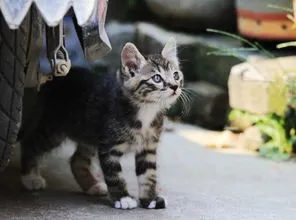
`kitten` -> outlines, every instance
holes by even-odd
[[[45,181],[39,170],[39,159],[46,153],[59,146],[63,140],[67,137],[77,142],[77,149],[71,160],[71,167],[75,178],[83,190],[90,194],[106,194],[108,187],[108,192],[115,208],[124,209],[131,209],[137,206],[136,200],[129,195],[121,170],[120,159],[123,154],[129,151],[135,151],[136,169],[139,188],[139,200],[142,207],[156,209],[165,208],[166,204],[165,199],[159,196],[156,191],[156,153],[163,126],[163,119],[165,112],[177,99],[181,93],[183,82],[183,75],[180,71],[175,40],[171,37],[160,54],[152,55],[144,58],[133,43],[127,43],[124,47],[121,54],[121,69],[115,74],[102,77],[84,69],[78,68],[73,68],[67,77],[57,78],[43,86],[38,96],[38,106],[41,106],[34,115],[36,123],[29,123],[33,128],[27,129],[29,132],[21,137],[22,154],[21,159],[21,181],[28,190],[37,190],[45,188]],[[93,162],[100,163],[107,186],[93,175],[90,168]]]

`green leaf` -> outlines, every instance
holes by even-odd
[[[279,49],[285,48],[288,47],[296,47],[296,41],[290,41],[292,42],[287,42],[278,44],[276,47]]]
[[[230,37],[245,43],[250,46],[250,47],[255,49],[255,51],[259,51],[262,54],[270,58],[276,57],[275,56],[264,48],[257,42],[254,43],[238,35],[223,31],[209,28],[210,29],[206,29],[208,33],[209,32],[210,32],[214,33],[219,34]]]
[[[272,53],[265,49],[262,45],[257,42],[253,43],[257,46],[258,50],[259,51],[264,55],[270,58],[274,58],[275,57]]]
[[[230,56],[238,58],[240,61],[246,61],[247,59],[245,57],[238,55],[234,53],[229,53],[221,51],[215,51],[211,52],[208,52],[207,55],[222,56]]]
[[[275,114],[263,115],[259,115],[253,114],[236,109],[233,109],[229,115],[229,119],[232,120],[243,115],[244,117],[248,117],[253,124],[260,129],[261,132],[271,138],[269,141],[260,147],[260,155],[274,160],[282,160],[286,158],[291,153],[292,149],[292,145],[291,141],[287,140],[286,134],[284,126],[284,121],[282,117]]]
[[[212,29],[208,28],[209,29],[205,29],[209,32],[215,33],[231,37],[232,38],[233,38],[245,43],[250,46],[254,48],[256,48],[256,45],[251,42],[248,40],[244,38],[234,34],[227,32],[219,30]]]
[[[271,8],[278,9],[289,13],[293,13],[293,9],[291,8],[289,8],[282,6],[272,4],[268,4],[268,7]]]
[[[296,90],[296,83],[288,83],[287,86],[293,88],[295,88]]]
[[[262,147],[259,149],[259,153],[262,157],[270,159],[276,161],[284,161],[290,159],[291,155],[287,153],[283,153],[278,151],[279,148],[276,146],[271,146],[265,145],[267,146]]]
[[[240,110],[236,109],[232,109],[228,116],[229,120],[231,121],[236,119],[237,118],[242,116],[243,114],[244,116],[244,112]]]

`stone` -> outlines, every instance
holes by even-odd
[[[198,82],[186,84],[185,88],[183,92],[188,94],[183,96],[185,97],[179,99],[181,100],[178,105],[169,112],[169,116],[176,116],[176,113],[181,113],[180,117],[182,121],[193,124],[201,126],[208,129],[219,130],[223,129],[227,122],[227,114],[229,109],[228,100],[228,96],[227,92],[220,87],[203,81]]]
[[[221,132],[219,137],[214,143],[213,147],[222,149],[222,148],[226,149],[228,148],[233,149],[237,149],[241,148],[241,146],[239,140],[239,135],[227,130]]]
[[[251,62],[247,62],[234,66],[231,71],[228,83],[230,107],[247,111],[254,114],[270,114],[275,113],[279,115],[283,115],[288,104],[287,83],[292,81],[292,77],[295,81],[295,74],[293,74],[294,67],[296,60],[296,56],[291,56],[287,57],[283,57],[274,59],[259,60]]]
[[[247,128],[244,132],[240,134],[240,142],[242,146],[246,149],[253,151],[258,151],[263,144],[265,143],[264,136],[258,127],[254,126],[250,126],[252,127]]]
[[[214,28],[231,31],[235,29],[236,25],[235,6],[235,0],[146,0],[148,6],[153,13],[162,21],[167,25],[175,27],[197,31],[205,31],[206,28]]]
[[[219,148],[230,148],[234,149],[239,150],[246,153],[257,152],[260,148],[266,141],[265,142],[264,136],[259,129],[255,126],[250,126],[252,127],[247,128],[244,132],[239,134],[226,130],[221,132],[217,139],[212,137],[214,136],[210,137],[213,138],[207,141],[210,143],[212,143],[210,147]]]

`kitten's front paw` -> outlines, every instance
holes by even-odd
[[[21,176],[21,181],[24,187],[29,190],[40,190],[45,188],[46,186],[46,182],[44,178],[40,175],[36,175],[35,173],[31,173],[26,175]]]
[[[163,209],[167,207],[167,200],[164,198],[159,196],[157,197],[156,198],[152,200],[148,199],[140,199],[141,204],[143,208],[152,209]]]
[[[86,194],[93,196],[97,195],[100,196],[106,196],[108,193],[107,185],[103,182],[97,182],[96,184],[89,188],[86,192]]]
[[[119,200],[120,201],[115,201],[114,206],[115,208],[120,209],[133,209],[137,207],[137,202],[134,198],[127,196],[128,197],[124,197]]]

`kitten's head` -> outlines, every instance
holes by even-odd
[[[145,58],[138,50],[135,45],[131,43],[127,43],[122,50],[121,57],[122,66],[121,68],[120,77],[123,87],[128,93],[134,102],[143,103],[150,103],[159,104],[161,108],[168,108],[174,103],[181,94],[183,83],[183,75],[179,67],[179,63],[177,55],[177,50],[175,38],[170,38],[162,50],[161,54],[150,55]]]

